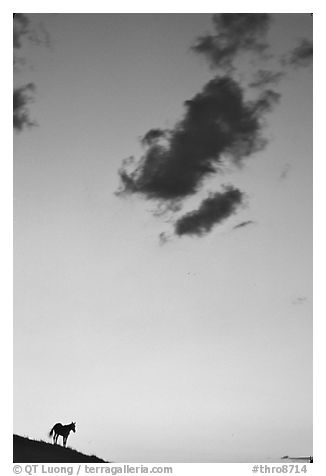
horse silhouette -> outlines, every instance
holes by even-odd
[[[72,422],[71,424],[67,425],[62,425],[61,423],[57,423],[54,425],[49,433],[50,438],[53,434],[53,444],[57,444],[58,437],[61,436],[63,437],[63,446],[66,447],[66,445],[67,439],[71,430],[75,433],[76,429],[75,427],[76,423],[77,422]]]

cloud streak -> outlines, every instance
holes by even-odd
[[[267,86],[274,85],[278,84],[281,79],[285,76],[285,72],[281,71],[275,71],[265,70],[259,69],[255,74],[253,79],[251,83],[249,83],[249,87],[253,88],[257,88],[259,89],[264,88]]]
[[[233,229],[237,229],[246,227],[247,226],[254,225],[256,222],[252,220],[246,220],[248,221],[244,221],[234,226]]]

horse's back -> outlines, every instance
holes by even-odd
[[[53,428],[54,430],[58,430],[62,428],[64,426],[60,423],[56,423]]]

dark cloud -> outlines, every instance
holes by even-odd
[[[31,102],[32,98],[31,94],[35,91],[35,86],[33,83],[29,83],[19,88],[15,88],[13,94],[13,126],[16,131],[21,131],[24,127],[36,125],[29,117],[29,112],[27,108],[28,103]]]
[[[258,70],[255,74],[253,79],[252,81],[249,85],[249,87],[256,88],[264,88],[269,85],[273,84],[277,84],[285,75],[285,73],[280,71],[260,70]]]
[[[212,79],[191,99],[184,103],[185,109],[183,117],[170,129],[151,128],[140,140],[144,150],[140,158],[130,158],[123,163],[119,171],[121,185],[118,194],[136,194],[155,202],[157,216],[167,212],[177,216],[185,200],[198,192],[209,177],[229,171],[229,165],[242,165],[246,159],[264,148],[267,143],[264,133],[266,116],[279,101],[281,95],[272,89],[289,73],[289,66],[304,66],[312,60],[312,43],[305,39],[289,54],[283,57],[271,55],[267,38],[272,16],[265,14],[217,14],[213,15],[214,32],[200,37],[192,49],[197,53],[203,54],[221,75]],[[186,234],[199,236],[208,232],[216,225],[236,212],[242,201],[242,192],[230,186],[221,193],[212,194],[195,210],[180,217],[174,223],[174,233],[178,236]],[[236,225],[234,230],[256,223],[248,219]],[[160,243],[164,244],[171,236],[164,233],[160,235]],[[289,169],[283,169],[282,178],[286,177]],[[249,97],[255,96],[250,101],[245,98],[249,91]]]
[[[313,45],[311,41],[307,39],[302,39],[297,47],[292,50],[289,54],[283,57],[282,62],[283,65],[289,65],[295,68],[300,67],[304,67],[308,66],[312,63],[313,57]]]
[[[41,22],[36,23],[30,20],[25,14],[15,12],[13,20],[13,40],[14,52],[13,56],[14,70],[15,75],[22,72],[21,71],[26,64],[28,64],[24,58],[20,56],[22,49],[24,39],[35,45],[50,46],[50,37]],[[16,131],[20,131],[25,127],[35,125],[35,122],[31,121],[27,105],[32,99],[32,93],[35,89],[34,83],[29,83],[22,86],[14,88],[13,97],[13,126]]]
[[[214,34],[209,34],[199,37],[192,49],[196,52],[204,54],[210,62],[211,66],[229,70],[233,69],[233,62],[239,53],[247,51],[257,54],[261,54],[267,50],[268,46],[265,38],[269,28],[271,20],[270,15],[266,13],[223,13],[213,15],[213,21],[215,32]]]
[[[24,14],[20,13],[16,13],[15,15],[14,13],[13,24],[13,45],[15,49],[21,48],[22,44],[22,41],[23,37],[27,35],[29,31],[29,22],[30,24],[28,17]]]
[[[142,142],[145,147],[145,152],[138,162],[131,163],[130,159],[123,164],[119,172],[122,186],[118,193],[136,193],[141,194],[148,199],[155,199],[159,201],[171,201],[183,199],[197,192],[205,178],[216,173],[228,156],[237,165],[245,158],[264,147],[265,143],[262,132],[264,114],[269,111],[279,98],[278,94],[269,90],[264,92],[254,101],[244,101],[243,90],[237,82],[228,76],[214,78],[205,85],[203,90],[185,103],[186,110],[183,118],[172,130],[151,129],[144,137]]]
[[[229,186],[224,188],[224,192],[218,192],[214,194],[210,194],[209,197],[202,201],[198,209],[187,213],[176,221],[175,226],[175,234],[179,236],[184,235],[194,235],[201,236],[207,233],[216,225],[223,221],[231,215],[235,213],[238,207],[243,202],[243,194],[239,189]]]
[[[257,222],[250,220],[246,220],[248,221],[244,221],[234,226],[233,229],[237,229],[245,227],[251,225],[255,224]]]

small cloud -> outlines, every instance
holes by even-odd
[[[24,127],[28,126],[28,127],[36,125],[29,117],[29,112],[27,108],[28,103],[32,101],[31,93],[33,93],[35,89],[35,85],[33,83],[29,83],[21,87],[14,89],[13,98],[13,126],[16,131],[21,131]]]
[[[187,213],[176,221],[175,226],[175,234],[179,236],[186,235],[194,235],[201,236],[208,233],[214,226],[222,222],[237,211],[238,206],[243,202],[243,193],[238,189],[229,186],[224,188],[224,192],[211,193],[205,200],[203,200],[198,209]]]
[[[170,235],[165,232],[161,232],[159,235],[159,243],[161,246],[166,244],[167,242],[171,240],[171,235]]]
[[[244,221],[234,226],[233,229],[237,229],[242,228],[247,226],[256,224],[256,222],[251,220],[246,220],[248,221]]]

